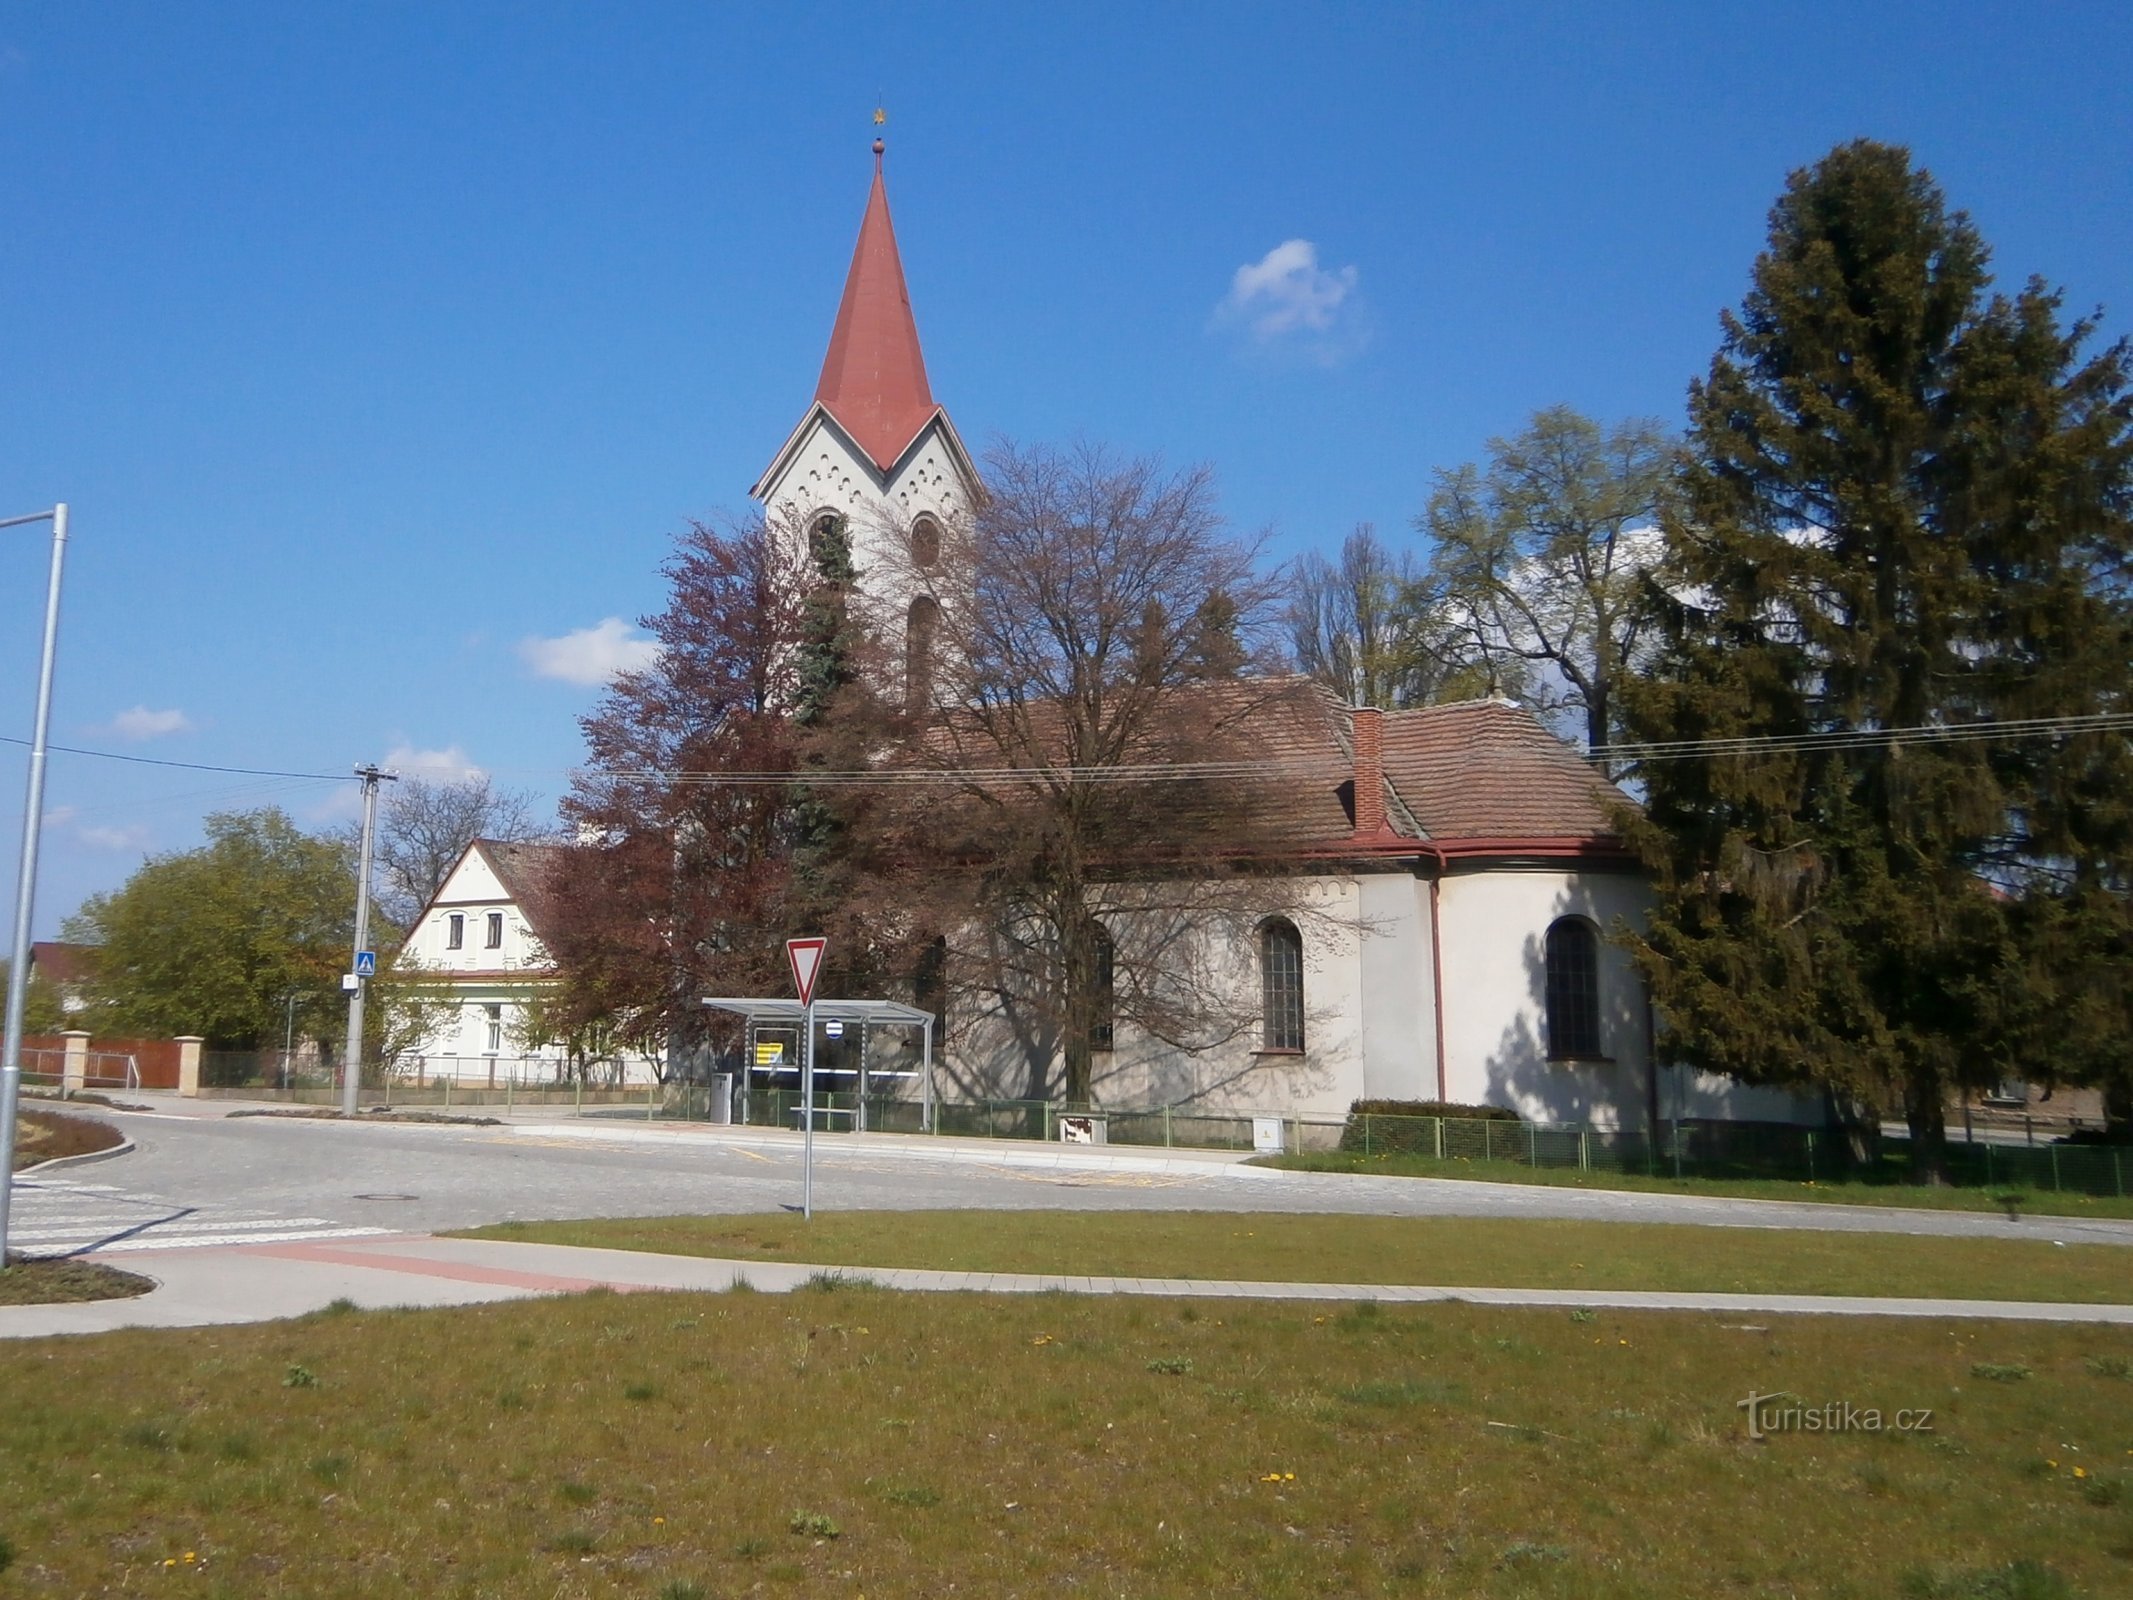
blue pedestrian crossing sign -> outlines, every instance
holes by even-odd
[[[376,971],[376,953],[372,950],[356,951],[354,970],[356,976],[366,978],[374,976]]]

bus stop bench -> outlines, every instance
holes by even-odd
[[[847,1119],[848,1125],[856,1126],[857,1108],[826,1106],[816,1106],[815,1111],[818,1126],[827,1123],[834,1127],[833,1118],[841,1117]],[[790,1108],[796,1129],[804,1129],[806,1122],[804,1105]]]

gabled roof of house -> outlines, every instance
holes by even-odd
[[[542,901],[539,891],[541,877],[563,848],[557,844],[476,839],[469,849],[479,851],[511,900],[525,918],[528,926],[537,937],[541,936],[540,909]]]
[[[29,971],[62,988],[77,985],[87,979],[96,948],[92,945],[59,941],[38,941],[31,944],[29,955]]]

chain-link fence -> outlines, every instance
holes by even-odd
[[[1654,1131],[1516,1121],[1359,1114],[1345,1120],[1339,1148],[1355,1154],[1422,1156],[1449,1164],[1483,1162],[1685,1178],[1763,1178],[1793,1181],[1899,1181],[1908,1177],[1908,1141],[1878,1138],[1866,1158],[1855,1153],[1852,1138],[1843,1131],[1781,1125],[1698,1121],[1664,1122]],[[1955,1185],[2124,1198],[2133,1169],[2133,1151],[2122,1145],[2058,1143],[2039,1145],[1954,1141],[1945,1148],[1949,1181]]]

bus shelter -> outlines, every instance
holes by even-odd
[[[811,1005],[818,1030],[831,1023],[858,1027],[857,1061],[851,1066],[815,1068],[816,1079],[846,1080],[856,1089],[854,1127],[865,1132],[867,1100],[877,1082],[919,1079],[922,1130],[934,1132],[932,1049],[935,1014],[897,1002],[883,1000],[817,999]],[[741,1085],[744,1109],[759,1077],[799,1074],[808,1008],[793,998],[708,997],[700,1003],[706,1008],[740,1016],[746,1022]],[[876,1065],[873,1036],[880,1028],[919,1029],[920,1059],[916,1068]]]

